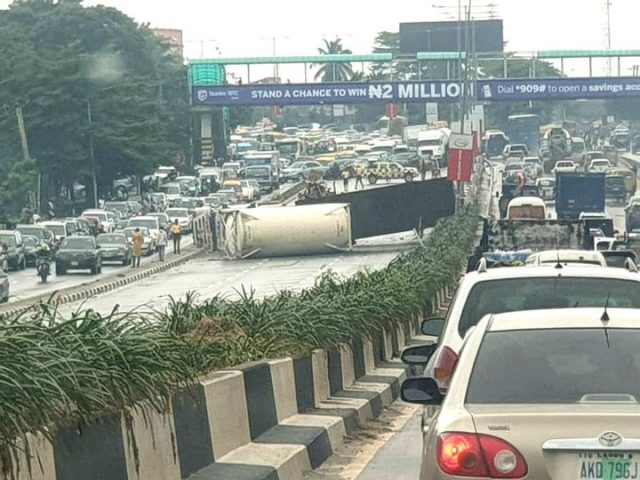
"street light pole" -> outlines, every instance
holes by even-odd
[[[87,116],[89,128],[89,147],[90,159],[93,169],[92,179],[93,185],[93,202],[94,208],[98,208],[97,183],[96,172],[97,168],[95,160],[94,143],[93,131],[92,122],[92,113],[91,102],[89,98],[87,101]]]

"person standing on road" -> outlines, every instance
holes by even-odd
[[[156,244],[158,249],[159,257],[160,262],[164,262],[166,248],[168,241],[167,234],[163,226],[158,231],[156,240]]]
[[[173,248],[174,254],[180,254],[180,246],[182,233],[182,229],[177,218],[175,220],[171,227],[170,231],[173,242]]]
[[[343,180],[343,188],[344,192],[348,192],[349,184],[349,180],[350,174],[347,168],[346,168],[341,172],[341,176]]]
[[[355,190],[357,190],[359,185],[361,186],[363,190],[365,189],[363,181],[364,173],[365,175],[364,167],[361,165],[357,165],[356,168],[356,177]]]
[[[133,237],[133,261],[132,268],[140,267],[141,258],[142,254],[142,249],[144,241],[144,236],[139,228],[136,228]]]

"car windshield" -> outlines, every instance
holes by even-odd
[[[205,199],[205,203],[209,206],[217,206],[221,205],[221,199],[217,197],[209,197]]]
[[[71,237],[64,240],[63,241],[60,246],[60,250],[92,250],[96,247],[93,239],[88,237]]]
[[[126,238],[121,235],[107,234],[102,234],[97,237],[98,244],[102,245],[121,244],[125,242]]]
[[[465,404],[574,404],[584,400],[586,395],[609,394],[631,395],[640,402],[640,383],[633,380],[640,378],[640,330],[630,329],[564,329],[487,332],[477,356],[468,386]]]
[[[295,163],[291,164],[289,168],[294,169],[304,168],[305,162],[293,162]]]
[[[185,209],[168,209],[167,211],[166,209],[166,214],[172,219],[183,217],[187,217],[189,212]]]
[[[86,216],[95,218],[102,222],[107,220],[107,216],[106,213],[102,213],[90,212],[92,213],[87,213]]]
[[[199,208],[201,207],[205,204],[202,200],[194,198],[192,199],[186,199],[182,198],[176,200],[173,205],[176,207],[185,208]]]
[[[176,186],[164,186],[160,188],[163,193],[173,195],[182,193],[181,192],[180,187]]]
[[[45,233],[43,229],[39,227],[30,227],[26,226],[28,227],[19,227],[18,230],[19,231],[24,235],[29,235],[37,237],[40,240],[44,239]]]
[[[24,245],[29,247],[33,247],[37,246],[39,242],[37,237],[35,237],[30,235],[26,235],[24,236],[23,237],[23,241]]]
[[[64,225],[55,225],[47,224],[46,226],[48,230],[52,232],[58,237],[65,236],[66,234],[66,230]]]
[[[157,219],[131,219],[128,223],[128,227],[145,227],[151,229],[157,229],[158,227],[158,223]]]
[[[8,234],[0,234],[0,242],[5,243],[10,247],[15,247],[16,243],[14,234],[10,234],[6,233]]]
[[[616,279],[568,277],[521,277],[480,282],[471,289],[461,315],[459,326],[459,335],[464,336],[468,329],[476,325],[486,314],[556,308],[603,307],[603,299],[609,298],[609,306],[623,308],[640,308],[640,282]]]
[[[270,168],[260,167],[257,167],[253,168],[247,168],[246,172],[247,176],[260,177],[266,177],[270,176],[271,172]]]
[[[128,207],[126,203],[106,202],[105,205],[105,209],[117,211],[121,213],[126,214],[128,213]]]

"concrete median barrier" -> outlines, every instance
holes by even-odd
[[[403,346],[412,320],[400,328],[357,340],[330,352],[319,350],[298,358],[286,358],[254,362],[223,371],[213,372],[187,389],[175,394],[160,413],[146,404],[125,413],[108,414],[87,425],[67,425],[51,430],[51,440],[32,437],[30,442],[31,474],[25,464],[26,453],[22,453],[17,480],[84,480],[88,478],[120,480],[302,480],[305,474],[321,465],[342,446],[345,438],[375,418],[398,397],[400,386],[408,371],[392,353]]]

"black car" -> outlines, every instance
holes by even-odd
[[[66,238],[62,241],[56,255],[56,275],[65,275],[69,269],[88,269],[93,274],[101,273],[102,269],[102,255],[95,238],[88,236],[77,236]]]
[[[114,233],[110,234],[102,234],[97,237],[97,242],[100,247],[102,258],[102,262],[118,262],[125,266],[130,265],[132,260],[132,249],[127,237],[124,233]]]
[[[29,267],[34,267],[36,263],[36,251],[41,242],[38,239],[38,237],[31,235],[23,235],[22,238],[23,239],[24,253],[26,261],[26,265]]]

